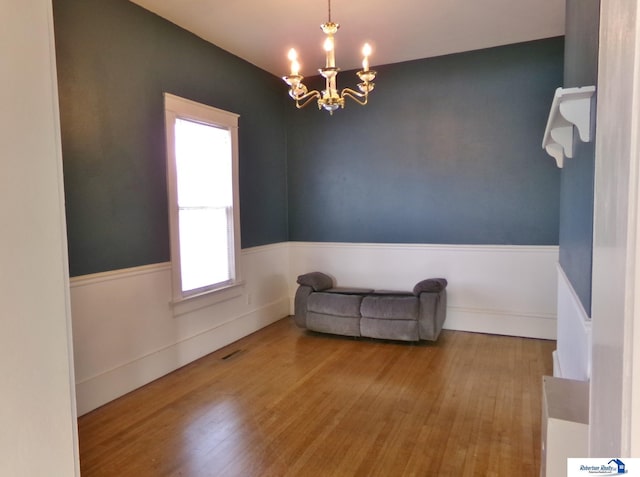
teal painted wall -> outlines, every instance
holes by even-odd
[[[278,79],[263,71],[125,0],[53,0],[59,88],[70,267],[72,276],[168,261],[170,257],[168,231],[163,104],[163,92],[168,92],[240,114],[240,175],[242,246],[247,247],[287,240],[286,166],[285,127],[282,85]]]
[[[240,175],[242,246],[247,247],[291,240],[417,243],[558,244],[559,171],[540,146],[553,91],[562,80],[563,40],[559,38],[379,67],[378,86],[366,108],[351,104],[331,117],[312,106],[300,111],[294,107],[281,80],[212,45],[125,0],[54,0],[70,265],[72,276],[168,261],[169,252],[162,92],[166,91],[240,114]],[[353,86],[352,73],[342,72],[339,82]]]
[[[565,158],[561,176],[560,217],[560,265],[571,283],[587,314],[591,313],[594,184],[595,162],[595,140],[585,143],[574,137],[574,158]],[[597,85],[598,47],[600,0],[567,0],[564,76],[564,87],[571,87]],[[592,121],[595,122],[595,97],[592,103]]]
[[[544,40],[392,65],[378,68],[377,87],[364,109],[352,102],[332,116],[318,112],[314,106],[300,112],[290,105],[288,119],[289,237],[295,241],[558,245],[558,211],[560,171],[540,146],[554,90],[563,83],[563,38]],[[354,84],[354,73],[340,73],[340,87]]]

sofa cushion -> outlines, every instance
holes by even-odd
[[[320,292],[310,294],[307,303],[307,311],[328,315],[355,317],[360,317],[360,307],[363,299],[362,295],[353,295],[332,293]]]
[[[407,296],[399,295],[373,295],[364,297],[361,307],[361,313],[363,317],[372,318],[394,320],[417,320],[419,313],[419,299],[412,295]]]
[[[414,295],[418,295],[423,292],[427,292],[436,293],[441,291],[445,289],[448,283],[446,279],[442,278],[434,278],[430,279],[423,280],[416,284],[413,290]]]
[[[314,291],[320,291],[328,289],[333,287],[333,279],[329,276],[321,272],[311,272],[298,276],[297,281],[299,285],[311,287]]]

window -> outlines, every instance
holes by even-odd
[[[173,301],[177,302],[230,288],[239,283],[237,254],[240,248],[238,196],[238,126],[238,115],[165,93],[165,111],[167,150],[167,168],[172,269],[173,273]]]

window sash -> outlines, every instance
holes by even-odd
[[[233,240],[232,221],[232,207],[179,207],[179,238],[181,270],[181,288],[183,294],[201,293],[207,290],[230,284],[235,276],[232,267],[232,257],[230,244]]]

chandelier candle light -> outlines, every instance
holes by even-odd
[[[339,107],[344,108],[346,96],[362,105],[366,105],[368,100],[368,94],[374,89],[376,72],[369,69],[369,57],[371,53],[371,46],[366,42],[362,50],[363,57],[362,69],[356,73],[361,81],[358,85],[359,92],[349,88],[345,88],[338,92],[337,85],[337,75],[340,70],[336,67],[335,58],[335,46],[334,37],[340,25],[331,21],[331,0],[328,0],[328,21],[320,26],[325,35],[324,48],[326,55],[326,62],[325,67],[318,70],[325,79],[327,88],[321,91],[308,91],[307,87],[302,82],[304,78],[300,73],[300,66],[297,53],[293,47],[288,54],[291,65],[290,74],[282,78],[290,87],[289,94],[294,100],[298,109],[305,107],[313,100],[317,100],[318,108],[327,110],[331,115]]]

